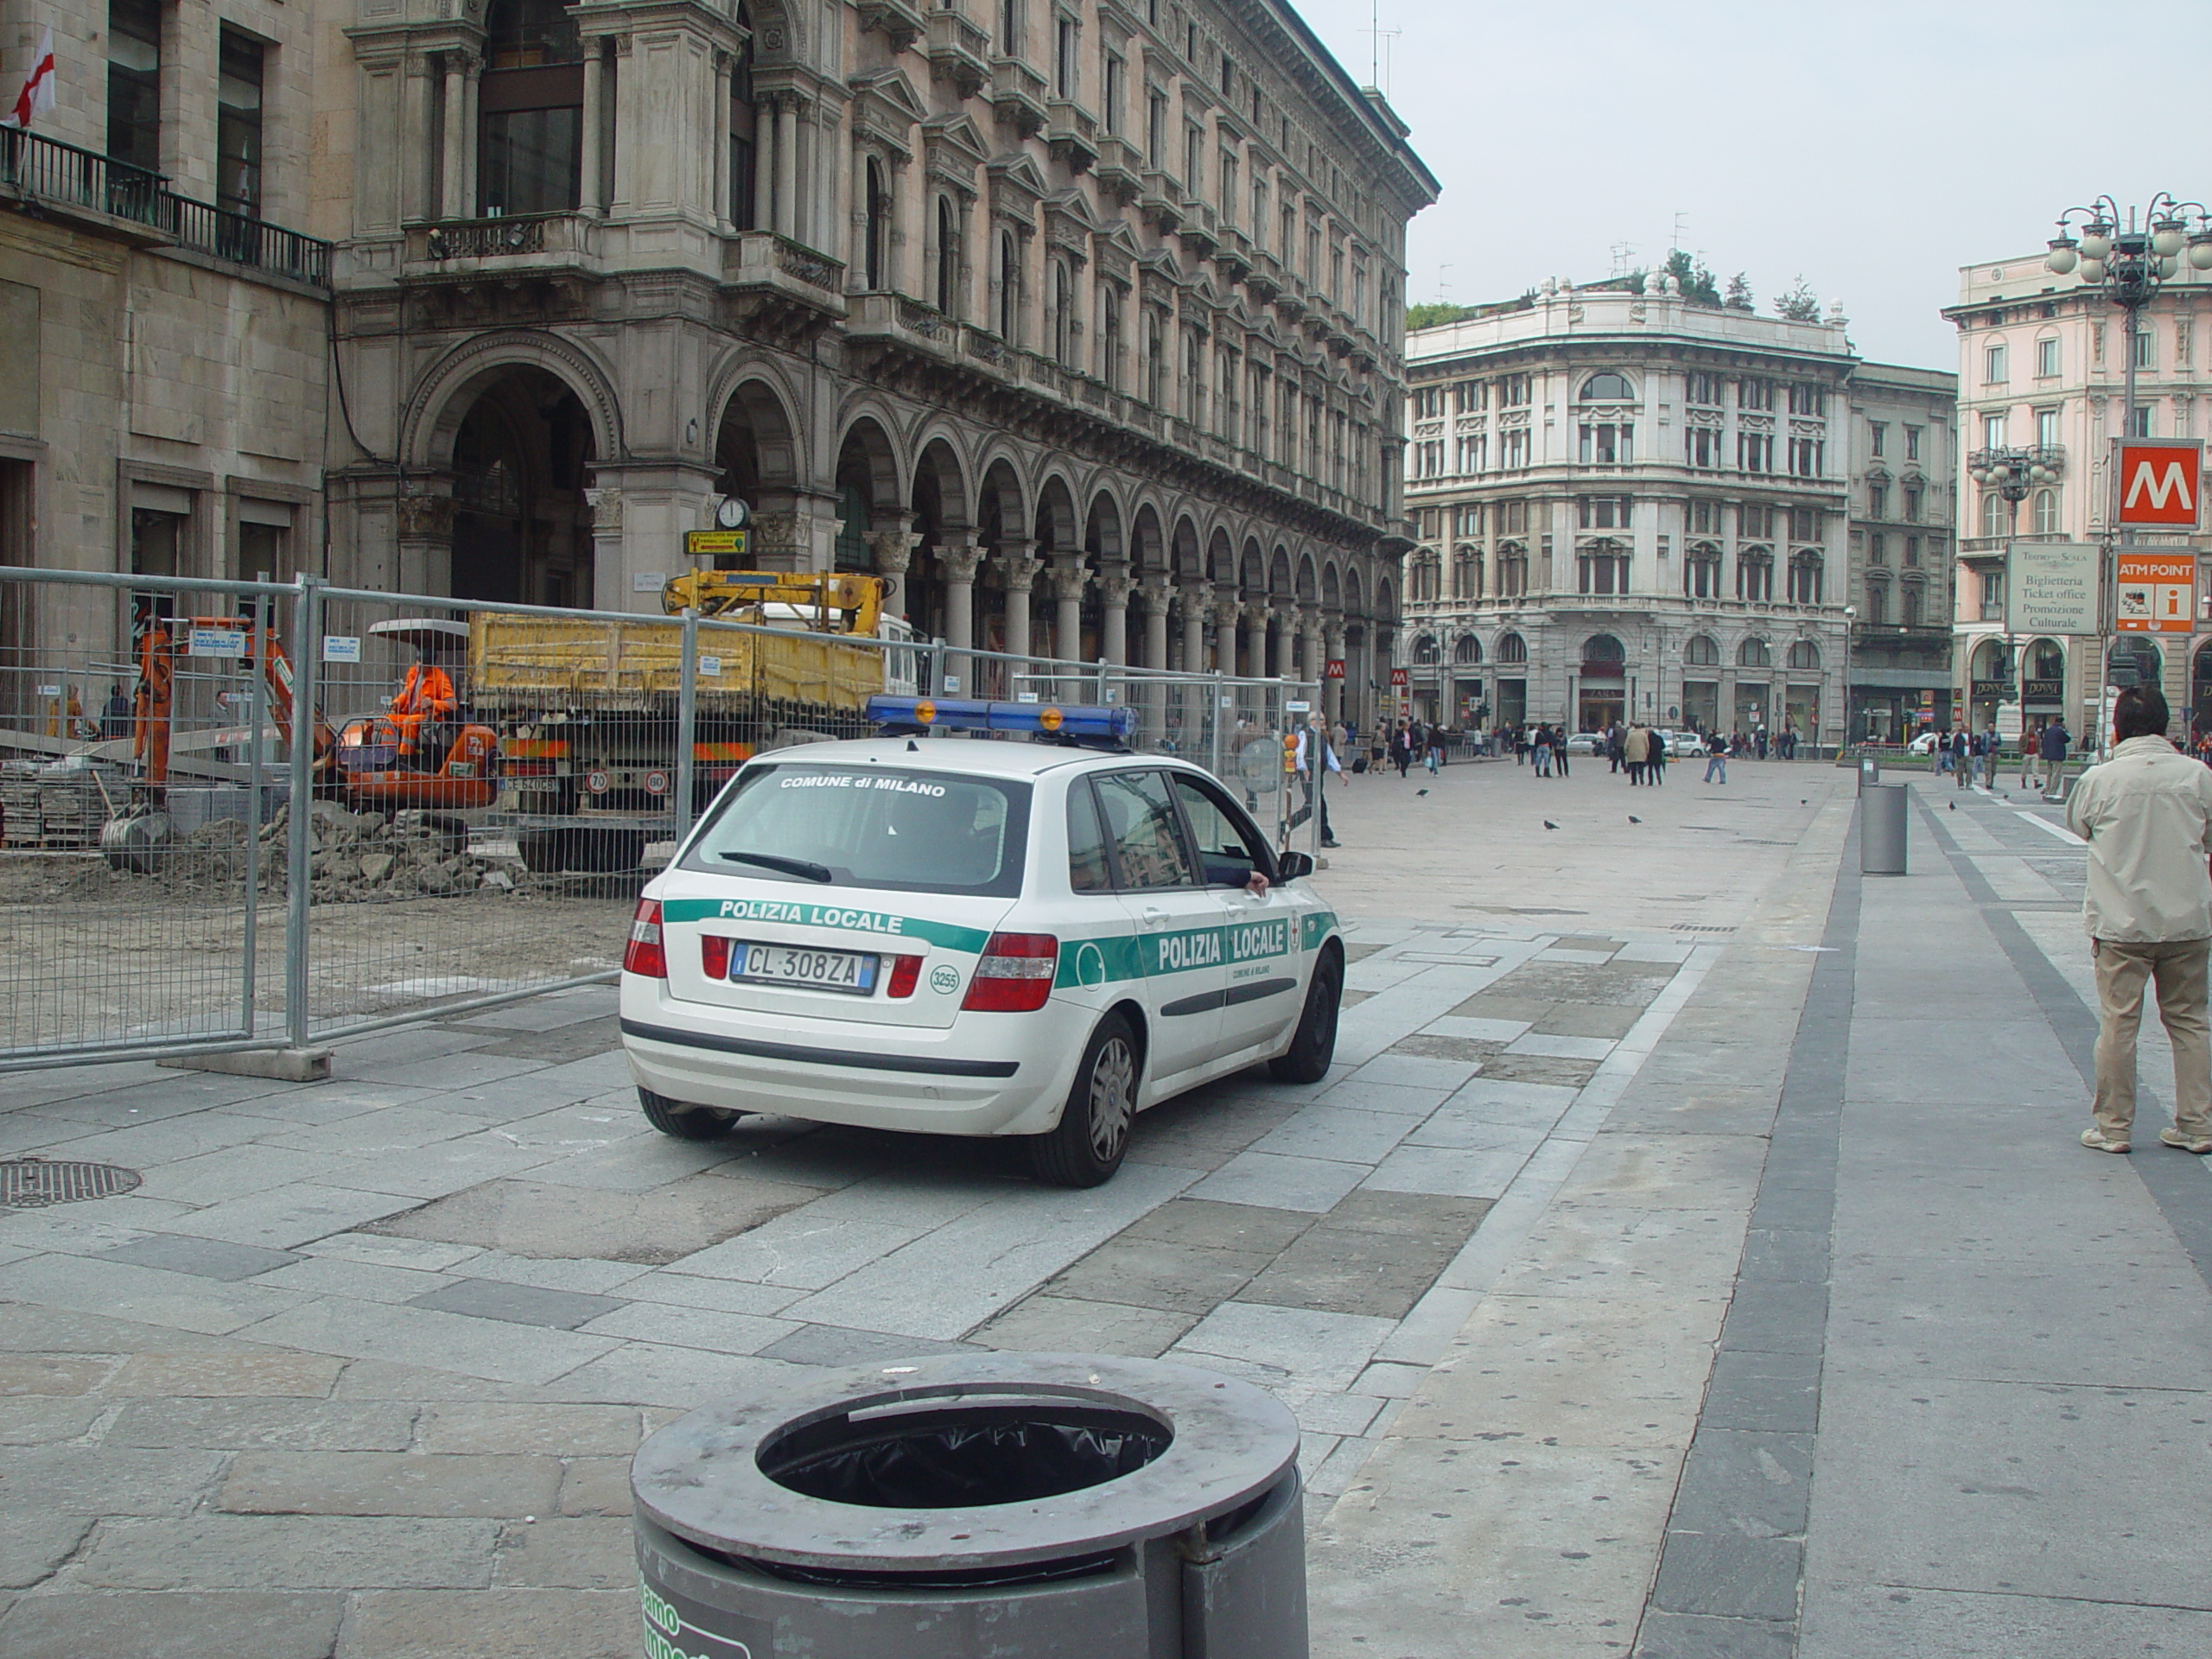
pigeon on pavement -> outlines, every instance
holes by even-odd
[[[1548,820],[1542,820],[1543,827],[1548,830],[1556,830],[1560,826],[1553,821]]]
[[[1630,813],[1628,817],[1628,821],[1631,823],[1640,823],[1643,821],[1638,817]]]

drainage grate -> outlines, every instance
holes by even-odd
[[[1687,924],[1673,924],[1673,931],[1697,933],[1717,934],[1732,934],[1736,930],[1735,926]]]
[[[117,1166],[73,1161],[48,1161],[34,1156],[0,1162],[0,1207],[37,1207],[93,1199],[133,1190],[142,1184],[140,1173]]]

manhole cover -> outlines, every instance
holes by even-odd
[[[1736,930],[1734,926],[1677,923],[1673,925],[1673,931],[1696,933],[1718,934],[1732,934]]]
[[[51,1161],[32,1157],[0,1162],[0,1207],[35,1207],[98,1198],[135,1189],[143,1183],[139,1173],[117,1166],[73,1161]]]

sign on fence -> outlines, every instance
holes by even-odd
[[[208,627],[193,626],[189,632],[188,654],[192,657],[243,658],[247,653],[246,636],[241,630],[226,627]]]
[[[327,664],[359,664],[361,660],[361,639],[358,636],[325,635],[322,643],[322,660]]]

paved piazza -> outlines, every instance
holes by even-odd
[[[2081,1097],[2062,1004],[2085,983],[2073,927],[2081,856],[2043,812],[1922,786],[1909,884],[1857,880],[1852,774],[1814,763],[1736,763],[1725,789],[1685,764],[1645,790],[1587,760],[1547,781],[1506,760],[1349,782],[1331,804],[1342,848],[1321,880],[1353,928],[1339,1062],[1323,1085],[1288,1089],[1255,1071],[1147,1115],[1120,1177],[1090,1193],[1035,1186],[1007,1148],[749,1119],[726,1144],[695,1147],[649,1132],[625,1080],[609,988],[551,996],[346,1046],[335,1082],[305,1087],[128,1065],[0,1078],[0,1153],[113,1161],[145,1174],[131,1194],[0,1218],[0,1650],[17,1659],[93,1651],[356,1659],[440,1655],[612,1656],[635,1650],[626,1463],[641,1435],[694,1404],[790,1368],[874,1362],[969,1346],[1166,1355],[1259,1381],[1292,1404],[1305,1428],[1317,1655],[1613,1654],[1935,1652],[2064,1654],[2075,1588],[2048,1581],[2053,1643],[1910,1647],[1911,1596],[1955,1626],[2018,1634],[1999,1583],[2023,1525],[2099,1517],[2093,1497],[2025,1507],[1972,1557],[1979,1511],[1953,1489],[2043,1490],[1945,1466],[1963,1436],[1977,1456],[2045,1395],[1981,1398],[1993,1376],[2199,1391],[2144,1397],[2145,1446],[2192,1437],[2196,1471],[2167,1480],[2156,1512],[2202,1516],[2202,1383],[2151,1354],[2113,1380],[2004,1369],[1942,1277],[1910,1285],[1901,1332],[1882,1288],[1926,1255],[1891,1255],[1955,1202],[1972,1237],[2013,1266],[2058,1246],[1973,1191],[1885,1183],[1840,1122],[1869,1111],[1872,1144],[1894,1145],[1917,1073],[2001,1112],[2043,1117],[2034,1179],[2083,1184],[2057,1224],[2126,1234],[2179,1347],[2206,1327],[2205,1286],[2162,1217],[2205,1194],[2188,1160],[2080,1162],[2062,1141]],[[2128,1629],[2203,1652],[2205,1576],[2161,1544],[2130,1572]],[[2024,975],[1990,1044],[1946,1041],[1945,998]],[[1878,1512],[1898,1502],[1934,1506],[1890,1539]],[[1976,1140],[1930,1130],[1944,1160],[1973,1166]]]

